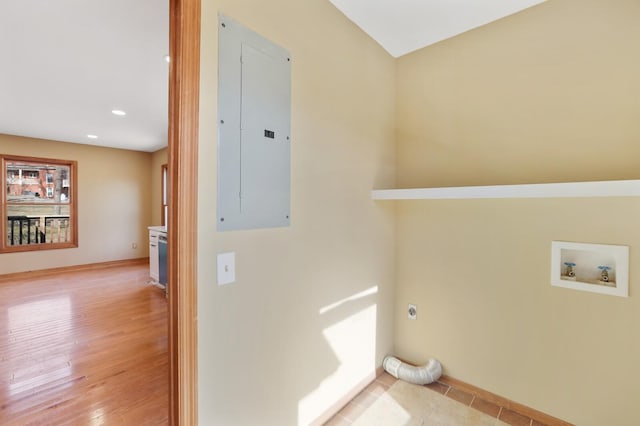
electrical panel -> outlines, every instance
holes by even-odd
[[[218,135],[218,178],[217,229],[222,231],[290,226],[290,170],[291,57],[287,51],[222,14],[219,18]]]

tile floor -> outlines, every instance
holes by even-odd
[[[439,397],[434,399],[436,404],[447,405],[446,409],[441,407],[448,412],[451,419],[463,419],[448,422],[439,415],[439,421],[433,421],[431,424],[450,424],[454,426],[458,424],[475,425],[493,424],[498,425],[525,426],[546,426],[541,423],[471,394],[440,382],[436,382],[423,387],[457,402],[452,404],[448,400]],[[382,399],[392,399],[389,390],[398,381],[394,377],[385,372],[369,385],[338,413],[325,424],[329,426],[340,426],[356,424],[366,424],[365,417],[372,415],[367,410]],[[429,416],[422,407],[422,417],[424,424],[430,424]],[[409,412],[421,409],[420,407],[407,407],[407,402],[403,408]],[[416,417],[408,424],[421,424]],[[438,407],[432,407],[431,411],[439,411]],[[416,403],[420,403],[417,399],[413,399]],[[386,422],[377,421],[381,424]],[[394,426],[390,424],[386,426]]]

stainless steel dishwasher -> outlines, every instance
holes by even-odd
[[[159,274],[159,278],[158,282],[165,287],[165,291],[167,291],[167,284],[168,280],[167,273],[167,236],[165,233],[161,233],[158,237],[158,248]]]

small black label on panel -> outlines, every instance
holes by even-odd
[[[264,136],[268,138],[274,139],[275,137],[275,133],[276,132],[265,129],[264,132]]]

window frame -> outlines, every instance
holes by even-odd
[[[0,253],[9,253],[39,251],[72,248],[78,248],[78,212],[77,161],[37,157],[23,156],[7,154],[0,154],[0,161],[2,185],[0,200],[0,219],[3,223],[0,227]],[[69,206],[69,228],[70,236],[69,241],[29,244],[9,245],[8,240],[7,224],[8,218],[7,209],[9,205],[7,198],[7,184],[8,180],[7,171],[7,162],[40,163],[43,165],[55,165],[64,166],[69,168],[69,174],[68,178],[70,186],[69,191],[68,202],[64,204]]]
[[[168,165],[164,163],[161,167],[161,226],[167,227],[168,213]]]

